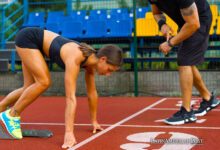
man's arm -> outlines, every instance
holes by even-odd
[[[170,34],[170,30],[173,34],[174,33],[173,29],[168,25],[166,23],[166,18],[165,16],[159,8],[154,4],[151,5],[152,11],[154,18],[158,24],[159,28],[159,31],[160,29],[164,37],[165,36],[167,40],[168,41],[171,36]]]
[[[180,10],[183,18],[185,22],[185,23],[178,34],[170,40],[170,43],[173,45],[177,44],[183,41],[191,36],[196,30],[200,28],[199,16],[198,15],[197,7],[195,3],[195,2],[191,4],[188,8],[184,8]]]
[[[166,18],[160,9],[154,4],[151,5],[153,15],[155,20],[156,20],[157,23],[162,20],[165,22],[166,22]]]

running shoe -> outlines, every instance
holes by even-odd
[[[169,118],[164,121],[166,124],[173,125],[181,125],[187,123],[191,123],[196,122],[197,119],[192,108],[191,109],[190,113],[189,111],[188,113],[184,107],[181,107],[180,111],[176,112],[173,116]]]
[[[208,101],[204,99],[202,101],[200,104],[200,105],[199,109],[194,112],[196,116],[203,116],[205,115],[210,111],[218,106],[219,106],[220,102],[213,94],[213,92],[209,101]]]
[[[0,114],[1,122],[2,125],[4,129],[8,134],[12,136],[12,138],[17,139],[22,139],[22,134],[20,126],[20,117],[11,117],[9,113],[10,113],[10,109],[9,109],[5,111]]]

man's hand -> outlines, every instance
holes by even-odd
[[[62,148],[66,149],[64,148],[70,148],[74,146],[74,144],[76,144],[77,143],[74,135],[72,132],[66,132],[64,138],[64,145],[63,143]]]
[[[169,42],[165,42],[163,43],[159,46],[159,50],[163,52],[165,56],[166,55],[168,54],[168,52],[173,48],[169,46],[168,43]]]
[[[169,25],[165,24],[163,26],[162,24],[161,31],[164,37],[166,37],[167,42],[170,38],[171,37],[173,36],[170,34],[170,30],[174,35],[174,31],[173,30]]]
[[[93,122],[93,133],[96,133],[96,131],[102,131],[104,129],[97,123],[99,122]]]

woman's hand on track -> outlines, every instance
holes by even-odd
[[[93,122],[93,133],[96,133],[96,131],[102,131],[104,129],[97,123],[99,122]]]
[[[62,148],[71,148],[72,147],[77,143],[74,135],[72,132],[66,132],[64,138],[64,145],[63,143]]]

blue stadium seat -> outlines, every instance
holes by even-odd
[[[87,10],[79,10],[77,11],[72,11],[72,15],[81,15],[86,16],[87,14]]]
[[[58,24],[59,32],[61,32],[62,31],[64,27],[64,23],[66,22],[75,21],[71,16],[60,16],[58,19]]]
[[[89,22],[88,21],[98,20],[100,19],[98,19],[94,16],[85,16],[83,21],[82,19],[81,21]]]
[[[105,9],[102,9],[98,10],[90,10],[90,12],[89,16],[97,16],[107,14],[107,10]]]
[[[56,23],[58,22],[58,18],[60,17],[64,17],[64,12],[62,11],[55,11],[53,12],[48,12],[47,20],[47,24]]]
[[[119,15],[120,14],[124,14],[128,13],[128,9],[126,8],[122,8],[120,9],[112,9],[110,13],[111,15],[115,14]]]
[[[132,33],[132,22],[129,20],[124,20],[116,21],[112,20],[110,23],[110,31],[108,35],[108,37],[131,37]]]
[[[134,14],[133,13],[129,13],[128,21],[129,19],[131,21],[132,29],[134,28],[134,19],[133,21],[134,17]]]
[[[92,21],[96,21],[94,20],[98,21],[100,19],[96,19],[95,16],[86,16],[81,20],[79,21],[83,23],[83,28],[82,26],[83,30],[84,32],[87,28],[87,26],[88,22]]]
[[[87,24],[86,32],[85,33],[84,38],[101,38],[106,36],[107,34],[106,22],[104,21],[89,21]]]
[[[117,21],[115,20],[117,20],[117,16],[115,15],[110,15],[106,14],[104,15],[100,15],[99,20],[101,21],[105,21],[106,23],[107,30],[111,29],[110,28],[110,22],[113,20]]]
[[[128,13],[129,15],[128,10],[127,8],[122,8],[124,9],[115,9],[111,10],[110,15],[113,15],[111,16],[115,15],[117,20],[122,20],[126,18],[127,16],[128,18]]]
[[[145,18],[145,15],[148,11],[148,7],[138,7],[140,8],[136,8],[137,18],[137,19],[140,18]],[[130,9],[130,13],[133,13],[133,9]]]
[[[105,14],[100,14],[98,18],[99,20],[106,21],[107,20],[109,15]]]
[[[28,23],[27,24],[23,24],[22,27],[33,26],[41,26],[45,24],[45,20],[44,22],[45,18],[45,13],[43,12],[33,12],[29,14],[28,19]]]
[[[54,32],[59,34],[60,30],[59,29],[60,22],[59,24],[59,18],[65,17],[64,14],[64,12],[62,11],[51,11],[53,12],[48,12],[47,21],[45,25],[43,27],[50,31]]]
[[[83,34],[82,27],[82,23],[80,22],[68,21],[70,22],[65,22],[64,24],[64,28],[62,29],[62,33],[61,35],[67,38],[73,39],[80,38],[83,36],[82,32]]]
[[[44,29],[45,27],[47,31],[48,30],[56,33],[59,34],[59,28],[58,23],[50,23],[48,24],[49,23],[45,24]]]
[[[145,18],[145,15],[147,11],[148,13],[148,8],[146,7],[143,7],[135,9],[137,10],[137,18]]]
[[[80,11],[72,11],[71,13],[71,17],[75,19],[77,21],[85,20],[84,19],[87,14],[87,11],[86,10],[82,10]]]

